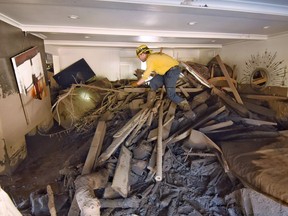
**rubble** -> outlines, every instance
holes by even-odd
[[[238,91],[234,81],[235,76],[231,68],[227,69],[220,57],[216,56],[209,66],[201,69],[201,65],[187,62],[182,64],[182,77],[177,81],[176,91],[184,95],[196,117],[189,118],[172,102],[165,98],[165,89],[160,89],[156,92],[150,92],[148,86],[133,88],[129,86],[130,80],[123,80],[107,83],[103,86],[99,86],[100,81],[81,84],[73,84],[69,90],[56,101],[54,113],[60,123],[57,107],[62,99],[77,95],[76,89],[93,89],[101,95],[101,101],[96,102],[75,121],[70,121],[69,131],[75,138],[80,139],[90,137],[92,141],[84,165],[73,164],[74,170],[68,162],[60,174],[70,177],[67,181],[71,204],[68,216],[86,215],[208,215],[243,215],[240,203],[230,198],[234,191],[244,188],[243,182],[231,173],[229,165],[219,143],[228,140],[259,137],[264,138],[279,137],[283,128],[279,124],[274,110],[262,103],[263,97],[242,96]],[[225,86],[216,84],[215,79],[209,83],[210,78],[215,78],[217,75],[227,82]],[[266,100],[288,100],[283,97],[273,97],[265,96]],[[216,68],[211,77],[212,68]],[[251,101],[251,97],[259,101]]]

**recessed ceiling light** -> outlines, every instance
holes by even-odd
[[[89,36],[85,36],[86,39],[89,39],[91,37]]]
[[[271,26],[265,26],[262,28],[267,29],[271,28],[269,27]]]
[[[69,15],[68,17],[71,19],[79,19],[79,16],[75,15]]]
[[[189,22],[188,25],[193,25],[197,24],[197,22]]]
[[[217,41],[215,40],[211,40],[212,43],[215,43]]]
[[[137,40],[140,42],[159,42],[159,37],[153,36],[139,36]]]

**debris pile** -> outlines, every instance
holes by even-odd
[[[104,85],[99,85],[102,81],[90,80],[84,84],[73,84],[69,90],[60,96],[54,107],[54,115],[60,125],[65,120],[65,128],[77,138],[92,138],[85,162],[76,165],[69,162],[60,173],[66,180],[66,187],[69,192],[71,205],[69,209],[68,215],[91,215],[214,215],[243,215],[240,205],[229,196],[232,192],[243,187],[239,180],[231,174],[218,141],[233,140],[244,136],[255,137],[279,137],[279,127],[274,111],[270,109],[265,100],[251,101],[251,95],[243,95],[238,92],[233,71],[228,72],[220,57],[216,55],[216,60],[208,67],[182,62],[183,74],[178,81],[176,90],[186,98],[195,115],[189,119],[173,102],[165,98],[165,89],[160,89],[156,92],[151,92],[148,86],[133,88],[129,86],[129,80],[122,80]],[[76,93],[82,91],[86,91],[86,99],[94,101],[96,106],[74,118],[74,106],[67,102],[68,108],[59,108],[64,99],[75,97]],[[221,69],[223,76],[214,77],[213,69],[218,61],[217,70]],[[97,93],[99,97],[90,97],[91,89]],[[66,110],[65,115],[59,110]]]

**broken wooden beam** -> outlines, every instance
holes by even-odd
[[[204,132],[206,132],[215,130],[226,127],[233,125],[233,121],[229,120],[228,121],[222,122],[215,124],[200,128],[199,127],[199,131],[206,133]]]
[[[115,172],[113,180],[111,187],[121,195],[122,197],[127,198],[129,191],[129,176],[131,164],[132,154],[129,149],[122,145]]]
[[[100,154],[102,148],[103,142],[105,136],[106,130],[106,125],[105,121],[99,121],[93,138],[85,163],[82,170],[82,175],[91,173],[95,166],[95,163]]]
[[[147,112],[148,110],[148,108],[144,108],[141,110],[130,120],[113,136],[114,138],[114,139],[110,145],[100,156],[97,162],[97,166],[101,166],[115,151],[129,135],[132,131],[138,124],[142,115],[143,112]]]
[[[246,107],[242,104],[236,103],[230,96],[216,88],[215,86],[212,91],[216,94],[232,109],[238,114],[242,117],[249,117],[249,112]]]
[[[249,102],[244,100],[244,104],[248,109],[251,112],[257,113],[257,114],[268,117],[269,118],[274,119],[276,115],[276,112],[273,110],[269,108],[259,105],[252,103]]]
[[[193,128],[198,128],[205,123],[218,115],[226,110],[226,108],[227,107],[223,106],[221,107],[215,111],[208,115],[198,121],[197,122],[197,123],[193,125]]]
[[[191,108],[194,109],[198,106],[206,102],[211,96],[211,94],[206,91],[204,91],[199,94],[193,97],[193,99],[191,103],[190,104]]]
[[[229,86],[232,90],[234,96],[236,100],[239,104],[243,104],[243,102],[234,84],[233,83],[232,78],[230,77],[225,65],[224,64],[221,59],[219,55],[218,55],[215,57],[227,81]]]
[[[90,147],[89,150],[86,160],[81,173],[83,175],[91,173],[91,171],[95,168],[97,159],[99,156],[102,146],[106,131],[106,125],[105,121],[99,121]],[[75,197],[74,195],[68,214],[68,216],[78,216],[80,210]]]

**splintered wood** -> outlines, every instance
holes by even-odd
[[[111,187],[116,191],[122,196],[125,198],[127,198],[129,191],[129,179],[130,165],[132,157],[132,153],[124,146],[122,146],[116,169]]]
[[[134,88],[116,83],[115,91],[110,91],[108,96],[103,99],[103,109],[98,107],[96,116],[93,111],[89,113],[89,122],[95,121],[92,125],[98,124],[85,164],[82,171],[82,177],[78,178],[76,195],[80,209],[84,211],[87,202],[95,202],[103,215],[188,215],[209,215],[215,212],[219,215],[228,215],[229,208],[237,207],[236,203],[228,204],[224,197],[230,194],[238,180],[232,178],[221,148],[216,142],[228,139],[238,139],[245,134],[250,137],[258,136],[267,137],[276,136],[280,134],[275,112],[262,100],[285,100],[279,96],[243,95],[237,91],[235,79],[236,75],[231,78],[220,56],[215,57],[223,73],[222,77],[217,78],[213,68],[204,70],[204,75],[197,72],[198,65],[193,67],[187,62],[182,62],[184,76],[178,80],[176,91],[188,100],[191,108],[196,115],[193,119],[185,116],[183,111],[174,103],[167,99],[165,90],[153,92],[146,86]],[[104,190],[103,194],[99,193],[91,193],[91,188]],[[216,85],[216,80],[225,81],[227,85]],[[204,77],[211,76],[211,71],[213,75],[211,82]],[[67,215],[76,216],[79,212]],[[221,198],[221,205],[219,200],[216,201],[216,197]],[[228,91],[223,89],[222,87],[229,87]],[[220,185],[226,185],[225,190]],[[92,173],[99,173],[98,177]],[[78,130],[82,125],[77,125]],[[95,131],[91,128],[88,132]],[[148,208],[151,204],[154,208]],[[114,92],[115,96],[110,92]]]

